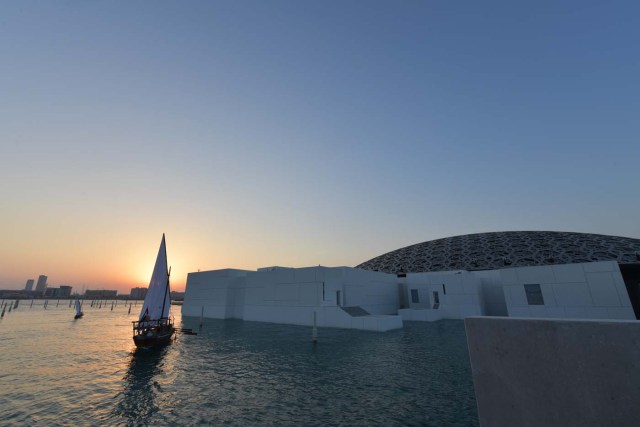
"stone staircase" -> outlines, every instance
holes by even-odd
[[[357,306],[352,306],[348,307],[339,307],[348,314],[353,317],[357,317],[368,316],[371,314],[362,308],[363,307]]]

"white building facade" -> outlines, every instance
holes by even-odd
[[[192,273],[188,275],[182,314],[186,316],[222,319],[232,318],[245,320],[311,326],[315,320],[318,327],[332,327],[384,331],[401,328],[403,321],[433,321],[485,315],[519,317],[593,319],[636,319],[618,264],[614,260],[549,266],[520,267],[478,271],[450,271],[400,274],[396,275],[347,267],[320,267],[296,268],[270,267],[254,271],[227,269]]]
[[[224,319],[231,318],[255,321],[313,326],[314,318],[318,327],[333,327],[385,331],[402,327],[402,318],[397,314],[399,295],[396,277],[388,274],[344,267],[317,267],[299,268],[270,267],[253,271],[229,269],[192,273],[188,275],[182,312],[183,316]]]

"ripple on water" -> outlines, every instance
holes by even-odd
[[[445,321],[434,323],[406,323],[404,330],[382,333],[320,328],[318,346],[310,344],[310,328],[228,320],[207,320],[198,336],[181,336],[172,345],[159,349],[135,349],[131,339],[130,322],[136,314],[127,315],[128,307],[121,305],[113,310],[85,307],[85,318],[73,321],[73,310],[63,307],[40,309],[25,304],[1,320],[0,338],[3,343],[12,342],[0,354],[0,424],[47,425],[383,425],[478,425],[477,416],[463,322]],[[183,326],[198,329],[198,319],[184,319]],[[183,322],[177,312],[177,324]]]

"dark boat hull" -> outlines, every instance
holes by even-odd
[[[76,314],[74,317],[74,319],[78,319],[83,317],[83,313],[79,313],[81,314]]]
[[[158,345],[165,345],[171,343],[174,334],[174,330],[172,327],[170,330],[159,332],[154,332],[150,331],[144,334],[139,334],[134,336],[133,339],[136,346],[141,347],[151,346]]]
[[[136,346],[141,347],[169,344],[172,340],[175,330],[172,318],[164,318],[151,321],[146,320],[133,322],[133,339]]]

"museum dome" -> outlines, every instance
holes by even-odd
[[[640,239],[584,233],[543,231],[509,231],[472,234],[450,237],[419,243],[386,253],[356,266],[356,268],[392,273],[428,272],[454,270],[483,270],[515,267],[578,263],[615,260],[619,263],[640,263]]]

